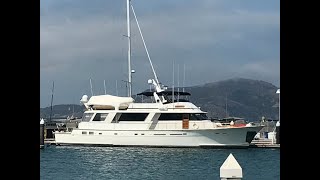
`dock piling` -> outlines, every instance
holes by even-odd
[[[43,117],[40,121],[40,149],[44,148],[44,122]]]
[[[280,122],[279,120],[276,124],[276,144],[280,144]]]

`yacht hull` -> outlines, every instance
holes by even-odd
[[[257,132],[261,130],[262,126],[258,126],[254,127],[245,127],[223,128],[209,129],[187,130],[95,130],[75,129],[71,132],[55,132],[55,140],[57,145],[87,145],[110,146],[134,146],[157,147],[248,147]]]

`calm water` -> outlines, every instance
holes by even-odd
[[[280,179],[280,149],[211,149],[189,148],[144,148],[122,147],[80,147],[58,146],[50,146],[43,150],[40,150],[40,179],[57,179],[61,180],[66,179],[70,180],[73,179],[81,180],[88,179],[128,179],[132,180],[159,179],[167,180],[172,179],[181,179],[186,180],[190,179],[199,180],[203,179],[220,180],[220,167],[231,152],[242,167],[243,175],[243,180],[276,180]]]

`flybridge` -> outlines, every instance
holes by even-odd
[[[149,98],[155,95],[156,94],[158,96],[163,97],[164,101],[163,100],[163,104],[172,103],[172,98],[173,100],[173,102],[189,102],[188,97],[192,95],[188,92],[174,91],[169,90],[165,90],[160,92],[149,91],[145,91],[137,94],[139,96],[147,96],[145,97]],[[153,99],[152,100],[153,102]]]
[[[169,91],[161,91],[163,92],[158,92],[155,94],[160,95],[170,95],[174,94],[175,95],[179,95],[190,96],[191,94],[187,92],[183,92],[173,91],[175,92]],[[155,92],[151,91],[146,91],[144,92],[138,93],[137,95],[153,96],[153,93]]]

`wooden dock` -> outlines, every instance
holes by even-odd
[[[274,140],[273,144],[271,139],[260,138],[262,139],[253,140],[250,145],[251,148],[280,148],[280,144],[276,144]]]

